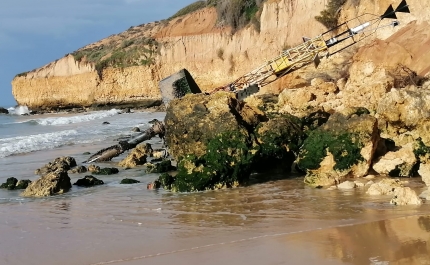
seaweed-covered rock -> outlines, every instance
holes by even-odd
[[[347,177],[362,177],[368,173],[379,139],[379,136],[376,118],[367,114],[358,114],[353,111],[349,111],[347,116],[341,113],[334,113],[326,123],[315,130],[310,132],[300,151],[297,164],[300,169],[306,172],[305,183],[315,186],[324,186],[336,184]]]
[[[164,160],[160,162],[155,164],[151,163],[146,163],[146,172],[149,173],[162,173],[177,169],[174,167],[173,167],[170,160]]]
[[[30,184],[21,195],[27,197],[39,197],[50,196],[67,192],[72,186],[70,181],[70,177],[68,175],[66,171],[60,169],[56,171],[48,173]]]
[[[77,166],[69,170],[69,173],[74,174],[80,174],[84,173],[88,171],[86,167],[81,165],[82,166]]]
[[[170,102],[166,112],[165,125],[167,134],[165,139],[172,157],[178,160],[182,157],[192,155],[200,157],[206,154],[208,142],[223,133],[239,131],[247,137],[249,137],[248,129],[255,127],[265,117],[262,111],[237,100],[234,93],[222,92],[218,92],[210,95],[200,94],[187,94],[183,98],[174,100]]]
[[[3,189],[14,190],[18,181],[16,178],[12,177],[10,178],[8,178],[5,183],[4,183],[0,185],[0,189]]]
[[[395,177],[411,177],[414,172],[414,168],[417,162],[414,152],[413,148],[412,143],[410,143],[396,151],[392,151],[381,157],[373,164],[373,168],[377,173],[382,174],[389,175]]]
[[[118,165],[125,168],[133,168],[137,166],[145,164],[147,161],[147,157],[151,155],[152,151],[153,151],[151,145],[147,143],[143,143],[145,144],[140,144],[135,147],[129,154],[126,158],[121,161],[120,161]]]
[[[15,188],[16,189],[25,189],[27,188],[29,184],[31,184],[32,181],[27,179],[28,180],[19,180],[16,185]]]
[[[134,179],[126,178],[124,179],[122,179],[120,183],[121,184],[131,184],[140,183],[140,181]]]
[[[253,160],[260,147],[252,145],[252,140],[246,132],[242,131],[234,131],[232,132],[225,132],[220,134],[209,141],[207,147],[207,152],[202,156],[198,157],[194,155],[189,155],[179,161],[178,166],[178,173],[172,186],[173,191],[187,192],[234,187],[247,182],[251,171]]]
[[[93,174],[98,175],[111,175],[119,173],[119,170],[117,168],[111,167],[113,168],[101,168],[97,171],[96,172],[92,172]]]
[[[159,182],[162,187],[166,190],[171,190],[172,188],[172,184],[174,183],[175,179],[175,178],[167,173],[164,173],[160,175],[157,181]]]
[[[254,131],[259,148],[259,152],[254,159],[254,163],[253,167],[256,171],[261,172],[279,169],[283,171],[289,172],[294,161],[305,136],[301,129],[301,124],[299,119],[291,115],[286,114],[284,115],[278,115],[271,117],[268,121],[262,122],[258,125]]]
[[[37,175],[45,175],[51,172],[54,172],[60,170],[67,171],[72,168],[76,166],[77,166],[76,161],[73,157],[59,157],[54,160],[55,161],[50,162],[43,167],[36,170],[35,173]]]
[[[78,179],[73,185],[84,187],[91,187],[97,185],[101,185],[105,183],[103,181],[98,179],[91,175],[88,175],[81,179]]]

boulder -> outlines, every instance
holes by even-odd
[[[84,187],[91,187],[97,185],[101,185],[105,183],[103,181],[98,179],[93,176],[89,175],[88,175],[81,179],[78,179],[73,185]]]
[[[76,161],[73,157],[59,157],[54,160],[55,161],[50,162],[43,167],[36,170],[35,173],[37,175],[45,175],[52,172],[59,171],[57,170],[67,171],[73,167],[77,166]]]
[[[135,147],[128,155],[128,156],[121,161],[119,162],[118,166],[126,168],[132,168],[145,164],[147,161],[147,157],[151,155],[153,151],[151,145],[147,143],[143,143],[145,144],[140,144]]]
[[[32,181],[31,181],[27,179],[28,180],[19,180],[16,185],[15,189],[26,189],[28,186]]]
[[[371,184],[366,193],[370,195],[387,195],[394,194],[395,189],[402,187],[403,187],[403,182],[402,182],[398,179],[384,179],[376,183]]]
[[[417,162],[417,160],[414,153],[414,149],[412,143],[402,146],[398,151],[391,151],[386,154],[378,159],[373,165],[373,169],[378,173],[384,175],[389,175],[395,177],[411,177],[414,173],[413,169]]]
[[[338,183],[348,177],[363,177],[368,173],[373,157],[375,151],[378,145],[379,137],[376,119],[365,112],[360,108],[355,108],[345,112],[347,115],[338,112],[333,114],[326,123],[314,130],[309,132],[308,136],[300,150],[297,160],[297,165],[302,171],[306,172],[305,183],[314,186],[330,186]]]
[[[134,179],[124,178],[126,179],[122,179],[120,183],[121,184],[131,184],[140,183],[140,181]]]
[[[337,186],[338,189],[344,190],[348,190],[353,189],[357,187],[356,183],[352,181],[345,181],[343,182],[338,185]]]
[[[378,119],[380,120],[381,137],[393,139],[397,145],[404,145],[413,142],[419,138],[427,145],[430,145],[430,135],[427,133],[430,128],[430,89],[421,88],[414,86],[408,86],[407,88],[399,89],[393,89],[381,98],[378,105],[377,110]]]
[[[8,178],[5,183],[4,183],[0,185],[0,189],[3,189],[14,190],[18,181],[16,178],[12,177],[10,178]]]
[[[396,205],[418,205],[422,204],[422,200],[418,197],[415,191],[408,187],[399,187],[394,190],[394,195],[390,203]]]
[[[162,161],[154,164],[152,163],[146,163],[146,173],[164,173],[173,170],[177,169],[176,168],[172,166],[172,164],[170,160],[164,160]]]
[[[79,174],[84,173],[88,171],[86,167],[84,166],[79,166],[75,167],[69,170],[69,173],[72,174]]]
[[[100,167],[96,165],[92,164],[88,166],[88,171],[92,173],[100,171]]]
[[[6,109],[2,107],[0,107],[0,114],[9,114],[9,111]]]
[[[119,170],[117,168],[113,168],[113,167],[111,168],[101,168],[97,171],[93,172],[92,173],[96,175],[110,175],[119,173]]]
[[[66,171],[60,169],[56,171],[48,173],[30,184],[21,195],[25,197],[41,197],[50,196],[67,192],[72,186],[70,181],[70,177],[68,175]]]
[[[245,137],[250,137],[247,128],[257,125],[260,119],[265,116],[263,112],[237,100],[234,93],[218,92],[210,95],[200,94],[188,94],[180,99],[172,100],[167,108],[165,120],[166,136],[166,143],[169,147],[170,154],[176,159],[190,155],[194,155],[199,157],[205,154],[210,140],[222,133],[229,132],[237,132]]]
[[[254,130],[254,134],[256,138],[256,142],[260,148],[259,151],[254,158],[253,169],[258,172],[266,172],[274,170],[279,170],[283,172],[291,172],[291,167],[295,159],[295,154],[299,152],[299,149],[303,142],[305,135],[302,131],[301,122],[298,118],[288,114],[278,115],[272,114],[269,120],[261,122]]]

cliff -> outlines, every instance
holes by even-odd
[[[106,49],[110,44],[121,43],[122,47],[132,52],[133,44],[126,42],[138,36],[148,41],[147,54],[139,54],[142,63],[131,62],[128,66],[100,68],[85,57],[77,58],[77,53],[68,55],[56,61],[23,75],[15,77],[12,83],[12,91],[17,103],[34,109],[79,106],[88,106],[96,104],[139,104],[146,101],[159,99],[158,81],[183,68],[188,69],[202,90],[209,91],[230,82],[277,55],[287,47],[300,43],[303,35],[313,37],[326,30],[315,18],[325,7],[327,0],[269,0],[264,3],[258,27],[251,25],[233,33],[230,28],[219,25],[216,10],[212,8],[201,9],[188,15],[170,20],[132,27],[125,32],[107,38],[82,48],[78,51]],[[370,0],[348,0],[341,12],[341,22],[364,12],[382,14],[391,2],[387,0],[376,1]],[[409,0],[413,15],[402,16],[402,22],[417,21],[417,26],[429,19],[430,15],[425,12],[430,7],[429,3],[417,0]],[[291,82],[291,77],[277,81],[264,88],[265,91],[281,91]],[[406,25],[401,25],[398,30],[386,29],[378,33],[377,37],[385,39]],[[332,61],[327,61],[319,71],[335,70]],[[339,56],[329,60],[350,60]],[[406,48],[409,44],[398,40],[399,44]],[[366,52],[363,58],[372,59]],[[408,65],[414,65],[414,57]],[[422,74],[429,69],[424,67]]]

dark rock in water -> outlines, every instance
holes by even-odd
[[[53,160],[55,161],[50,162],[43,167],[36,170],[35,174],[39,175],[43,175],[60,170],[67,171],[73,167],[77,166],[76,161],[73,157],[60,157]]]
[[[96,178],[90,175],[88,175],[81,179],[78,179],[76,183],[72,184],[75,185],[85,187],[91,187],[97,185],[101,185],[105,183],[103,181]]]
[[[167,77],[159,82],[159,86],[163,102],[167,106],[171,100],[181,98],[187,94],[194,94],[201,93],[200,89],[194,80],[191,75],[186,69],[183,69],[178,72]]]
[[[111,124],[108,122],[106,121],[101,124],[106,125]]]
[[[79,174],[87,172],[87,168],[84,166],[78,166],[74,168],[73,167],[70,171],[69,169],[69,173],[74,174]]]
[[[28,180],[19,180],[17,184],[16,185],[15,189],[25,189],[29,186],[27,185],[30,185],[32,181],[31,181],[27,179]]]
[[[0,187],[2,189],[14,190],[16,187],[16,185],[18,181],[16,178],[12,177],[10,178],[8,178],[5,183],[1,184]]]
[[[92,153],[88,152],[84,152],[83,155],[90,155]]]
[[[154,164],[150,163],[147,163],[146,166],[147,166],[146,171],[148,173],[162,173],[177,169],[174,167],[173,167],[170,160],[163,160],[162,162]]]
[[[131,113],[131,112],[130,108],[125,108],[123,111],[123,113]]]
[[[60,169],[54,172],[51,172],[43,176],[30,184],[26,189],[21,195],[27,197],[42,197],[65,193],[65,192],[69,191],[72,186],[70,181],[70,177],[68,175],[66,171]]]
[[[161,188],[161,184],[158,180],[154,180],[156,181],[147,184],[147,189],[150,190],[155,190]]]
[[[175,179],[175,178],[167,173],[164,173],[160,175],[157,181],[159,182],[162,187],[166,190],[171,190],[172,188],[172,184],[174,183]]]
[[[138,127],[134,127],[134,129],[133,127],[131,131],[134,132],[141,132],[140,128]]]
[[[97,175],[110,175],[119,173],[119,170],[116,168],[102,168],[100,169],[97,171],[92,173],[94,174]]]
[[[140,183],[140,181],[133,179],[126,178],[122,180],[121,180],[120,184],[131,184]]]
[[[7,109],[0,107],[0,114],[9,114],[9,111]]]

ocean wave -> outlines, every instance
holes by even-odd
[[[9,114],[14,115],[20,115],[29,114],[30,112],[30,111],[27,106],[16,106],[18,107],[14,107],[8,108]]]
[[[122,112],[116,109],[111,109],[113,110],[105,111],[95,112],[87,114],[67,117],[54,117],[38,119],[35,120],[38,124],[47,126],[48,125],[61,125],[72,124],[91,121],[105,118],[113,116],[118,114]]]
[[[68,142],[67,139],[70,139],[70,137],[78,134],[77,130],[67,130],[63,131],[51,133],[38,134],[27,136],[23,136],[0,139],[0,158],[6,157],[11,155],[32,152],[42,150],[52,149],[58,147],[62,146]]]

